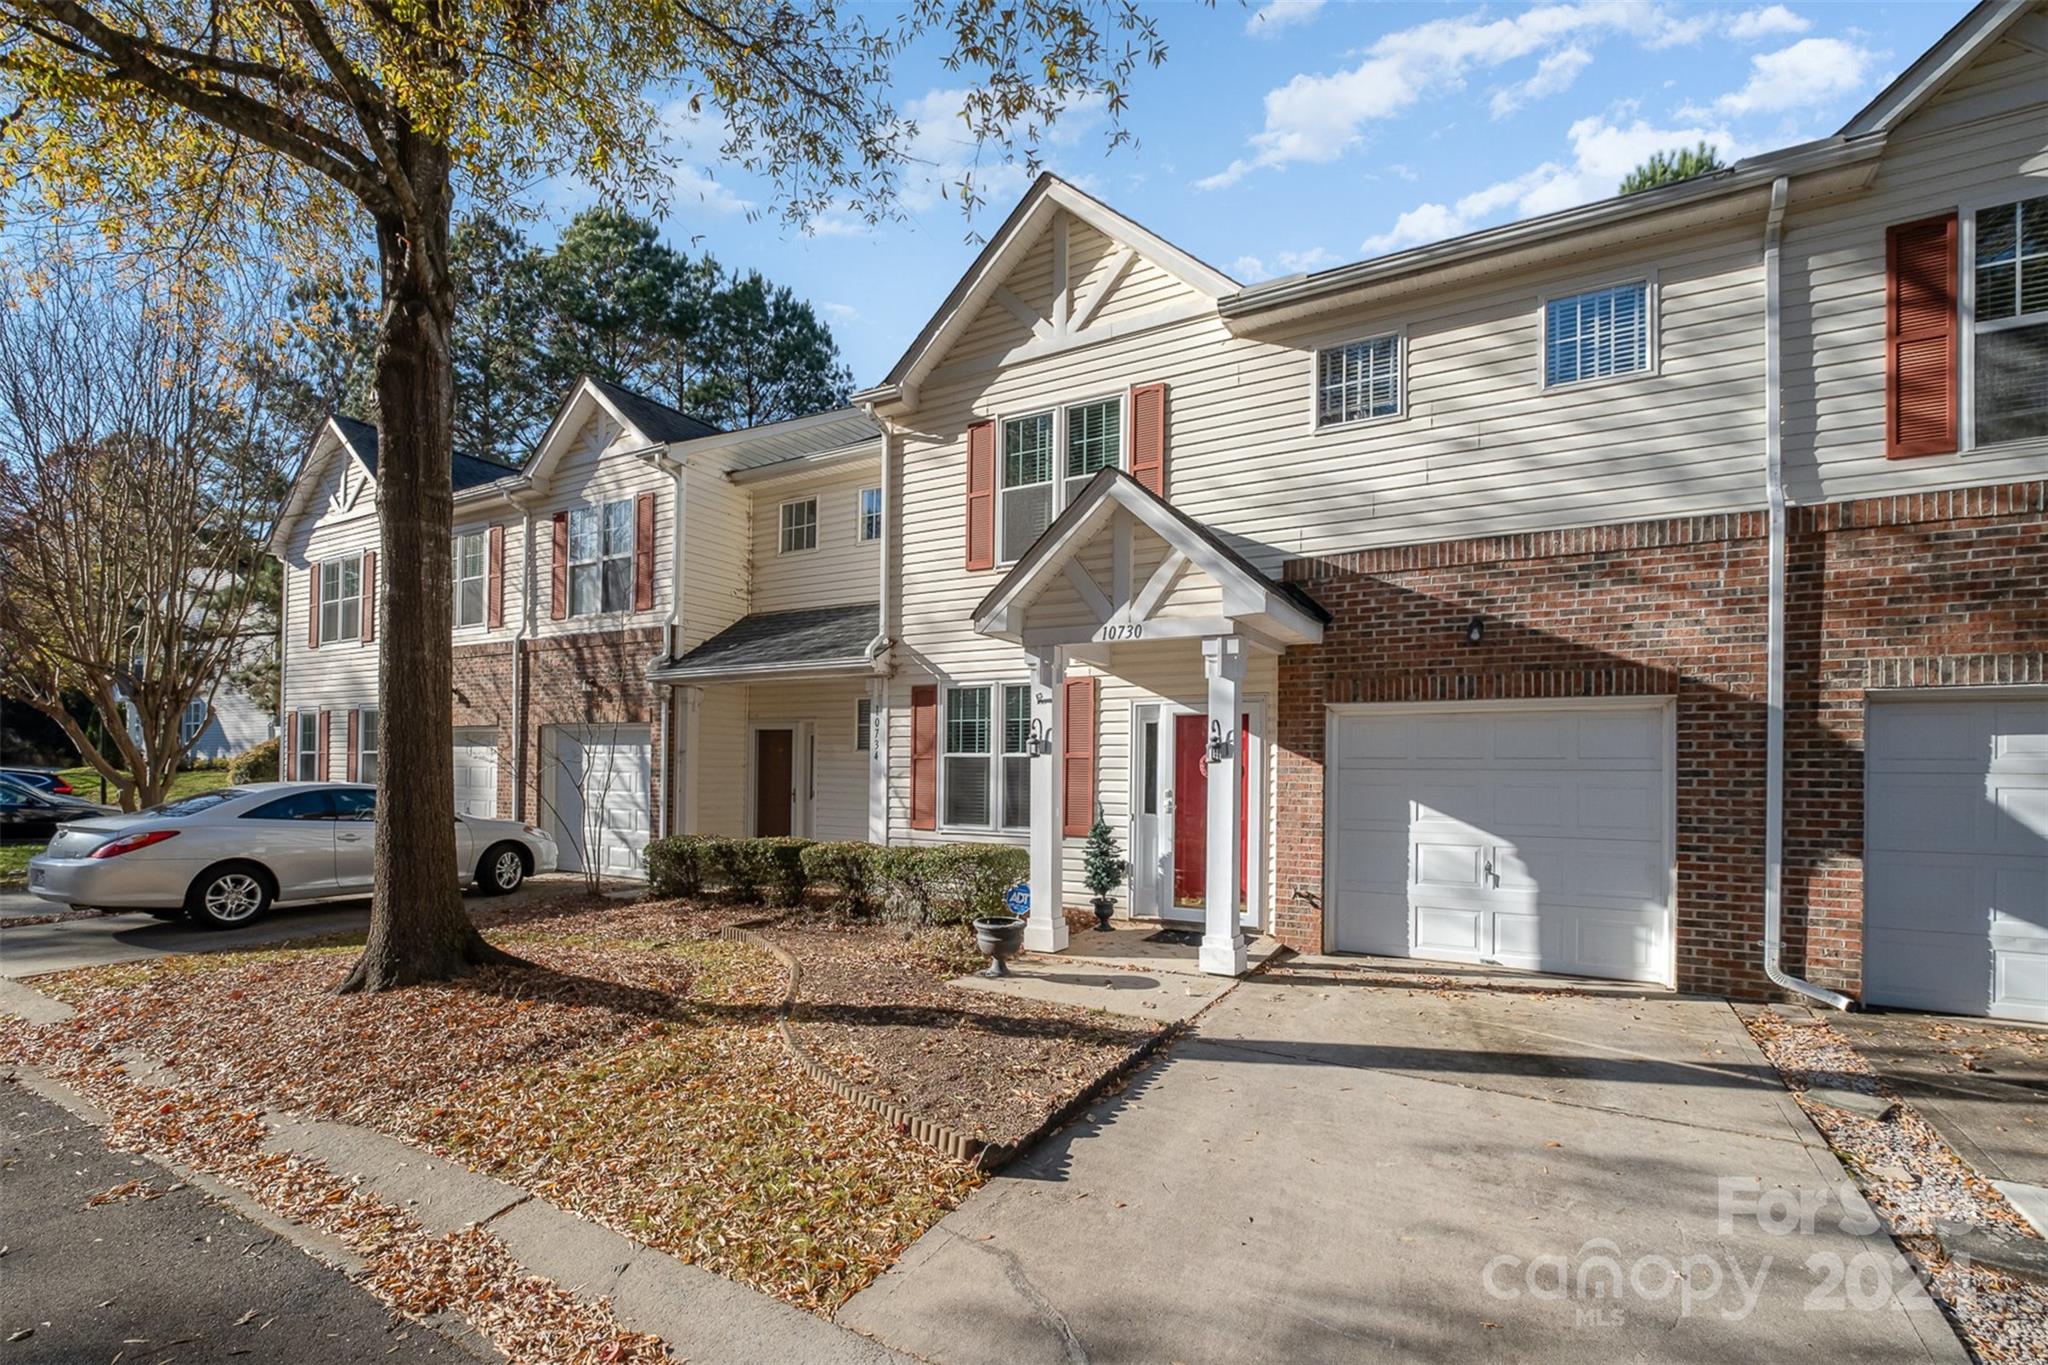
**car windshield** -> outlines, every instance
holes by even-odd
[[[233,787],[226,787],[188,796],[147,808],[142,815],[178,817],[193,815],[219,806],[227,802],[250,794],[247,790]]]

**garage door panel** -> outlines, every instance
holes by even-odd
[[[593,865],[610,875],[644,877],[644,851],[651,833],[651,741],[646,726],[595,726],[591,727],[549,727],[548,745],[555,769],[553,817],[563,870],[582,870]]]
[[[1342,950],[1404,953],[1660,981],[1670,974],[1670,877],[1667,818],[1670,787],[1662,706],[1631,706],[1592,710],[1573,708],[1343,715],[1336,721],[1332,749],[1340,755],[1330,827],[1345,844],[1333,886],[1333,946]],[[1412,835],[1396,886],[1393,861],[1380,854],[1367,892],[1354,845],[1361,827],[1388,833],[1397,823]]]
[[[1917,700],[1889,698],[1873,704],[1869,713],[1866,801],[1864,996],[1872,1003],[2030,1020],[2048,1019],[2048,741],[2048,700],[2014,699]]]
[[[1404,895],[1409,878],[1410,844],[1405,830],[1348,835],[1340,843],[1337,861],[1339,875],[1338,888],[1340,896],[1352,892],[1381,892]]]

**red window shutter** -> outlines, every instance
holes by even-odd
[[[937,754],[938,706],[936,685],[920,685],[912,688],[910,809],[912,829],[933,830],[937,829]]]
[[[645,611],[654,606],[655,538],[655,494],[646,491],[636,497],[636,531],[634,565],[634,609]]]
[[[1957,217],[1952,215],[1889,227],[1886,236],[1886,457],[1903,458],[1954,452],[1958,447],[1959,409],[1959,342],[1957,272]]]
[[[1093,824],[1095,799],[1097,680],[1092,676],[1065,679],[1062,690],[1063,799],[1063,836],[1085,838]]]
[[[320,588],[321,566],[318,562],[309,562],[308,585],[308,611],[307,644],[309,649],[317,649],[320,643]]]
[[[970,425],[967,431],[965,566],[969,570],[993,569],[995,562],[995,517],[996,483],[994,422],[982,421]]]
[[[347,713],[345,768],[347,782],[358,781],[359,711],[352,709]]]
[[[297,770],[298,730],[299,712],[292,710],[285,713],[284,731],[281,740],[280,771],[284,781],[298,780]]]
[[[366,642],[374,640],[376,623],[376,591],[377,551],[369,550],[363,554],[360,586],[361,590],[360,609],[360,638]]]
[[[318,727],[318,752],[316,758],[316,780],[324,782],[329,780],[330,723],[331,713],[324,709],[319,712]]]
[[[567,511],[558,511],[553,515],[552,524],[551,586],[551,618],[557,620],[565,619],[568,607],[568,527],[569,515]]]
[[[505,540],[504,525],[494,524],[488,529],[487,554],[487,627],[494,630],[503,627],[504,560]]]
[[[1163,498],[1166,492],[1167,458],[1167,385],[1162,382],[1133,386],[1129,395],[1130,419],[1130,452],[1129,473],[1146,489]]]

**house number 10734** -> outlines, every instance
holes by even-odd
[[[1105,641],[1134,640],[1142,638],[1143,627],[1140,623],[1106,625],[1100,630],[1100,638]]]

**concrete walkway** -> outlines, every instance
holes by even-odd
[[[1638,994],[1578,997],[1529,977],[1444,988],[1437,968],[1304,957],[1241,983],[1127,1091],[1009,1169],[940,1224],[841,1312],[839,1320],[930,1361],[1014,1363],[1431,1360],[1965,1360],[1956,1338],[1724,1002]]]

